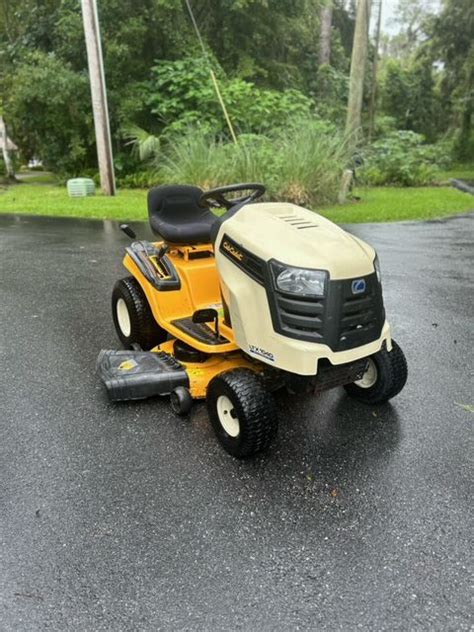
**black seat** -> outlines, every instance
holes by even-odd
[[[199,199],[203,192],[199,187],[187,185],[165,185],[152,188],[148,194],[148,210],[150,226],[155,234],[159,235],[168,243],[181,245],[186,244],[193,245],[211,242],[211,230],[217,218],[208,208],[199,205]]]

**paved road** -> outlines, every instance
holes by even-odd
[[[112,223],[0,216],[0,542],[0,630],[7,631],[185,630],[469,630],[471,553],[470,539],[473,412],[462,406],[474,403],[472,376],[473,323],[474,215],[439,222],[354,226],[352,230],[376,246],[382,263],[386,302],[397,339],[406,352],[410,368],[409,384],[393,403],[372,410],[347,398],[341,389],[315,399],[280,396],[281,432],[270,453],[251,462],[237,462],[224,453],[214,439],[202,404],[188,421],[172,416],[165,400],[109,405],[93,371],[99,348],[117,346],[109,311],[110,287],[121,274],[121,250],[126,240]]]

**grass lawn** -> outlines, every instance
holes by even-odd
[[[361,201],[351,202],[344,205],[315,210],[338,223],[378,222],[435,218],[474,210],[474,196],[447,187],[407,188],[385,188],[360,189],[356,192]],[[138,221],[147,219],[146,190],[122,190],[114,197],[103,196],[99,193],[94,197],[74,199],[69,198],[65,187],[43,184],[33,184],[27,183],[0,189],[0,213],[10,213]]]
[[[41,184],[22,183],[5,189],[0,189],[0,212],[53,216],[64,216],[101,219],[136,220],[147,219],[146,200],[147,190],[122,190],[114,197],[102,196],[99,191],[97,195],[85,198],[69,198],[65,186],[60,186]]]
[[[436,218],[452,215],[474,210],[474,197],[470,195],[449,187],[398,188],[392,187],[379,187],[368,189],[360,189],[356,193],[362,200],[342,205],[316,210],[337,223],[385,222],[407,220],[418,220]]]

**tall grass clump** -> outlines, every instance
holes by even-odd
[[[228,169],[226,175],[227,178],[231,178],[233,182],[261,182],[265,184],[269,187],[275,171],[275,144],[272,138],[262,135],[253,135],[241,135],[237,145],[227,145],[226,149],[228,153]]]
[[[340,187],[342,172],[349,162],[351,154],[351,146],[340,132],[333,128],[304,120],[284,131],[274,139],[276,155],[274,171],[270,186],[272,197],[302,205],[319,205],[335,202]]]
[[[217,139],[198,130],[191,130],[185,135],[173,138],[159,157],[157,163],[159,180],[163,182],[177,182],[194,184],[204,189],[237,182],[256,182],[265,181],[272,169],[271,160],[274,148],[272,142],[263,136],[251,135],[241,135],[238,144],[222,139]]]
[[[303,119],[284,129],[275,131],[272,135],[241,134],[237,144],[225,139],[219,139],[199,130],[189,130],[186,134],[168,139],[160,145],[154,161],[158,183],[182,183],[193,184],[205,189],[238,182],[263,182],[267,188],[267,199],[292,202],[303,205],[318,205],[336,202],[342,173],[350,158],[350,147],[343,135],[330,124],[312,119]]]
[[[170,183],[194,184],[205,190],[219,186],[224,182],[228,168],[228,160],[226,148],[226,144],[199,131],[191,131],[185,135],[170,139],[164,151],[160,156],[157,166],[160,181]]]

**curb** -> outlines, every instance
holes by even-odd
[[[464,192],[474,195],[474,184],[471,184],[464,180],[458,179],[450,179],[450,184],[451,182],[452,186]]]

